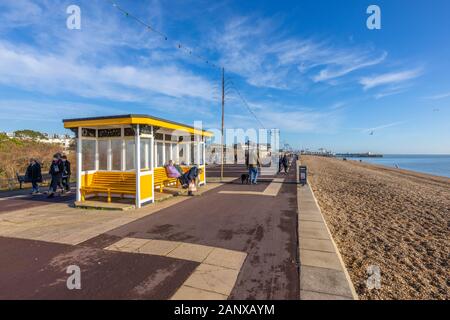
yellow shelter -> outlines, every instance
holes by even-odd
[[[63,119],[64,127],[75,132],[77,144],[77,178],[76,201],[83,201],[87,198],[98,195],[107,197],[109,202],[114,197],[125,197],[134,198],[137,209],[143,204],[155,201],[155,190],[162,192],[163,188],[177,183],[176,179],[168,178],[164,167],[171,159],[175,163],[180,165],[185,172],[194,165],[203,170],[199,178],[200,184],[206,184],[205,151],[205,139],[213,135],[212,133],[195,127],[147,115],[129,114],[125,115],[72,119]]]

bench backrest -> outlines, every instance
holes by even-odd
[[[92,181],[91,186],[105,186],[119,188],[131,189],[135,189],[136,184],[135,177],[135,173],[121,172],[105,172],[99,171],[94,174]]]
[[[154,179],[158,181],[159,180],[166,180],[170,178],[167,175],[166,169],[161,167],[159,168],[155,168],[154,171]]]
[[[167,176],[167,172],[165,168],[163,167],[159,167],[154,169],[154,177],[155,181],[161,181],[170,179],[174,179],[175,178],[170,178]],[[189,169],[189,167],[182,166],[181,169],[182,167],[183,172],[187,172]]]

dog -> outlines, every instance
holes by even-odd
[[[244,184],[244,183],[249,184],[250,180],[250,178],[249,174],[242,174],[241,177],[241,183]]]

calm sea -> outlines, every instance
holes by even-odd
[[[397,165],[399,168],[409,170],[430,174],[441,176],[450,177],[450,155],[386,155],[382,158],[347,158],[350,160],[361,160],[365,162],[383,165],[391,167],[395,167]]]

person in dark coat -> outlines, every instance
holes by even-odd
[[[61,159],[61,155],[58,153],[53,156],[53,160],[50,166],[49,173],[51,176],[51,181],[49,193],[48,198],[53,198],[54,194],[57,190],[58,186],[62,187],[61,186],[62,174],[64,170],[64,166]]]
[[[41,165],[36,161],[37,160],[32,158],[30,161],[29,165],[27,168],[25,176],[27,182],[31,182],[32,186],[32,192],[30,193],[34,194],[39,193],[39,184],[37,184],[42,182]]]
[[[63,190],[69,192],[70,190],[70,183],[71,169],[71,165],[69,160],[68,160],[66,155],[63,155],[61,158],[63,165],[62,180],[62,184]]]
[[[287,174],[288,164],[288,159],[286,155],[287,154],[285,154],[282,159],[282,163],[284,170],[285,174]]]

